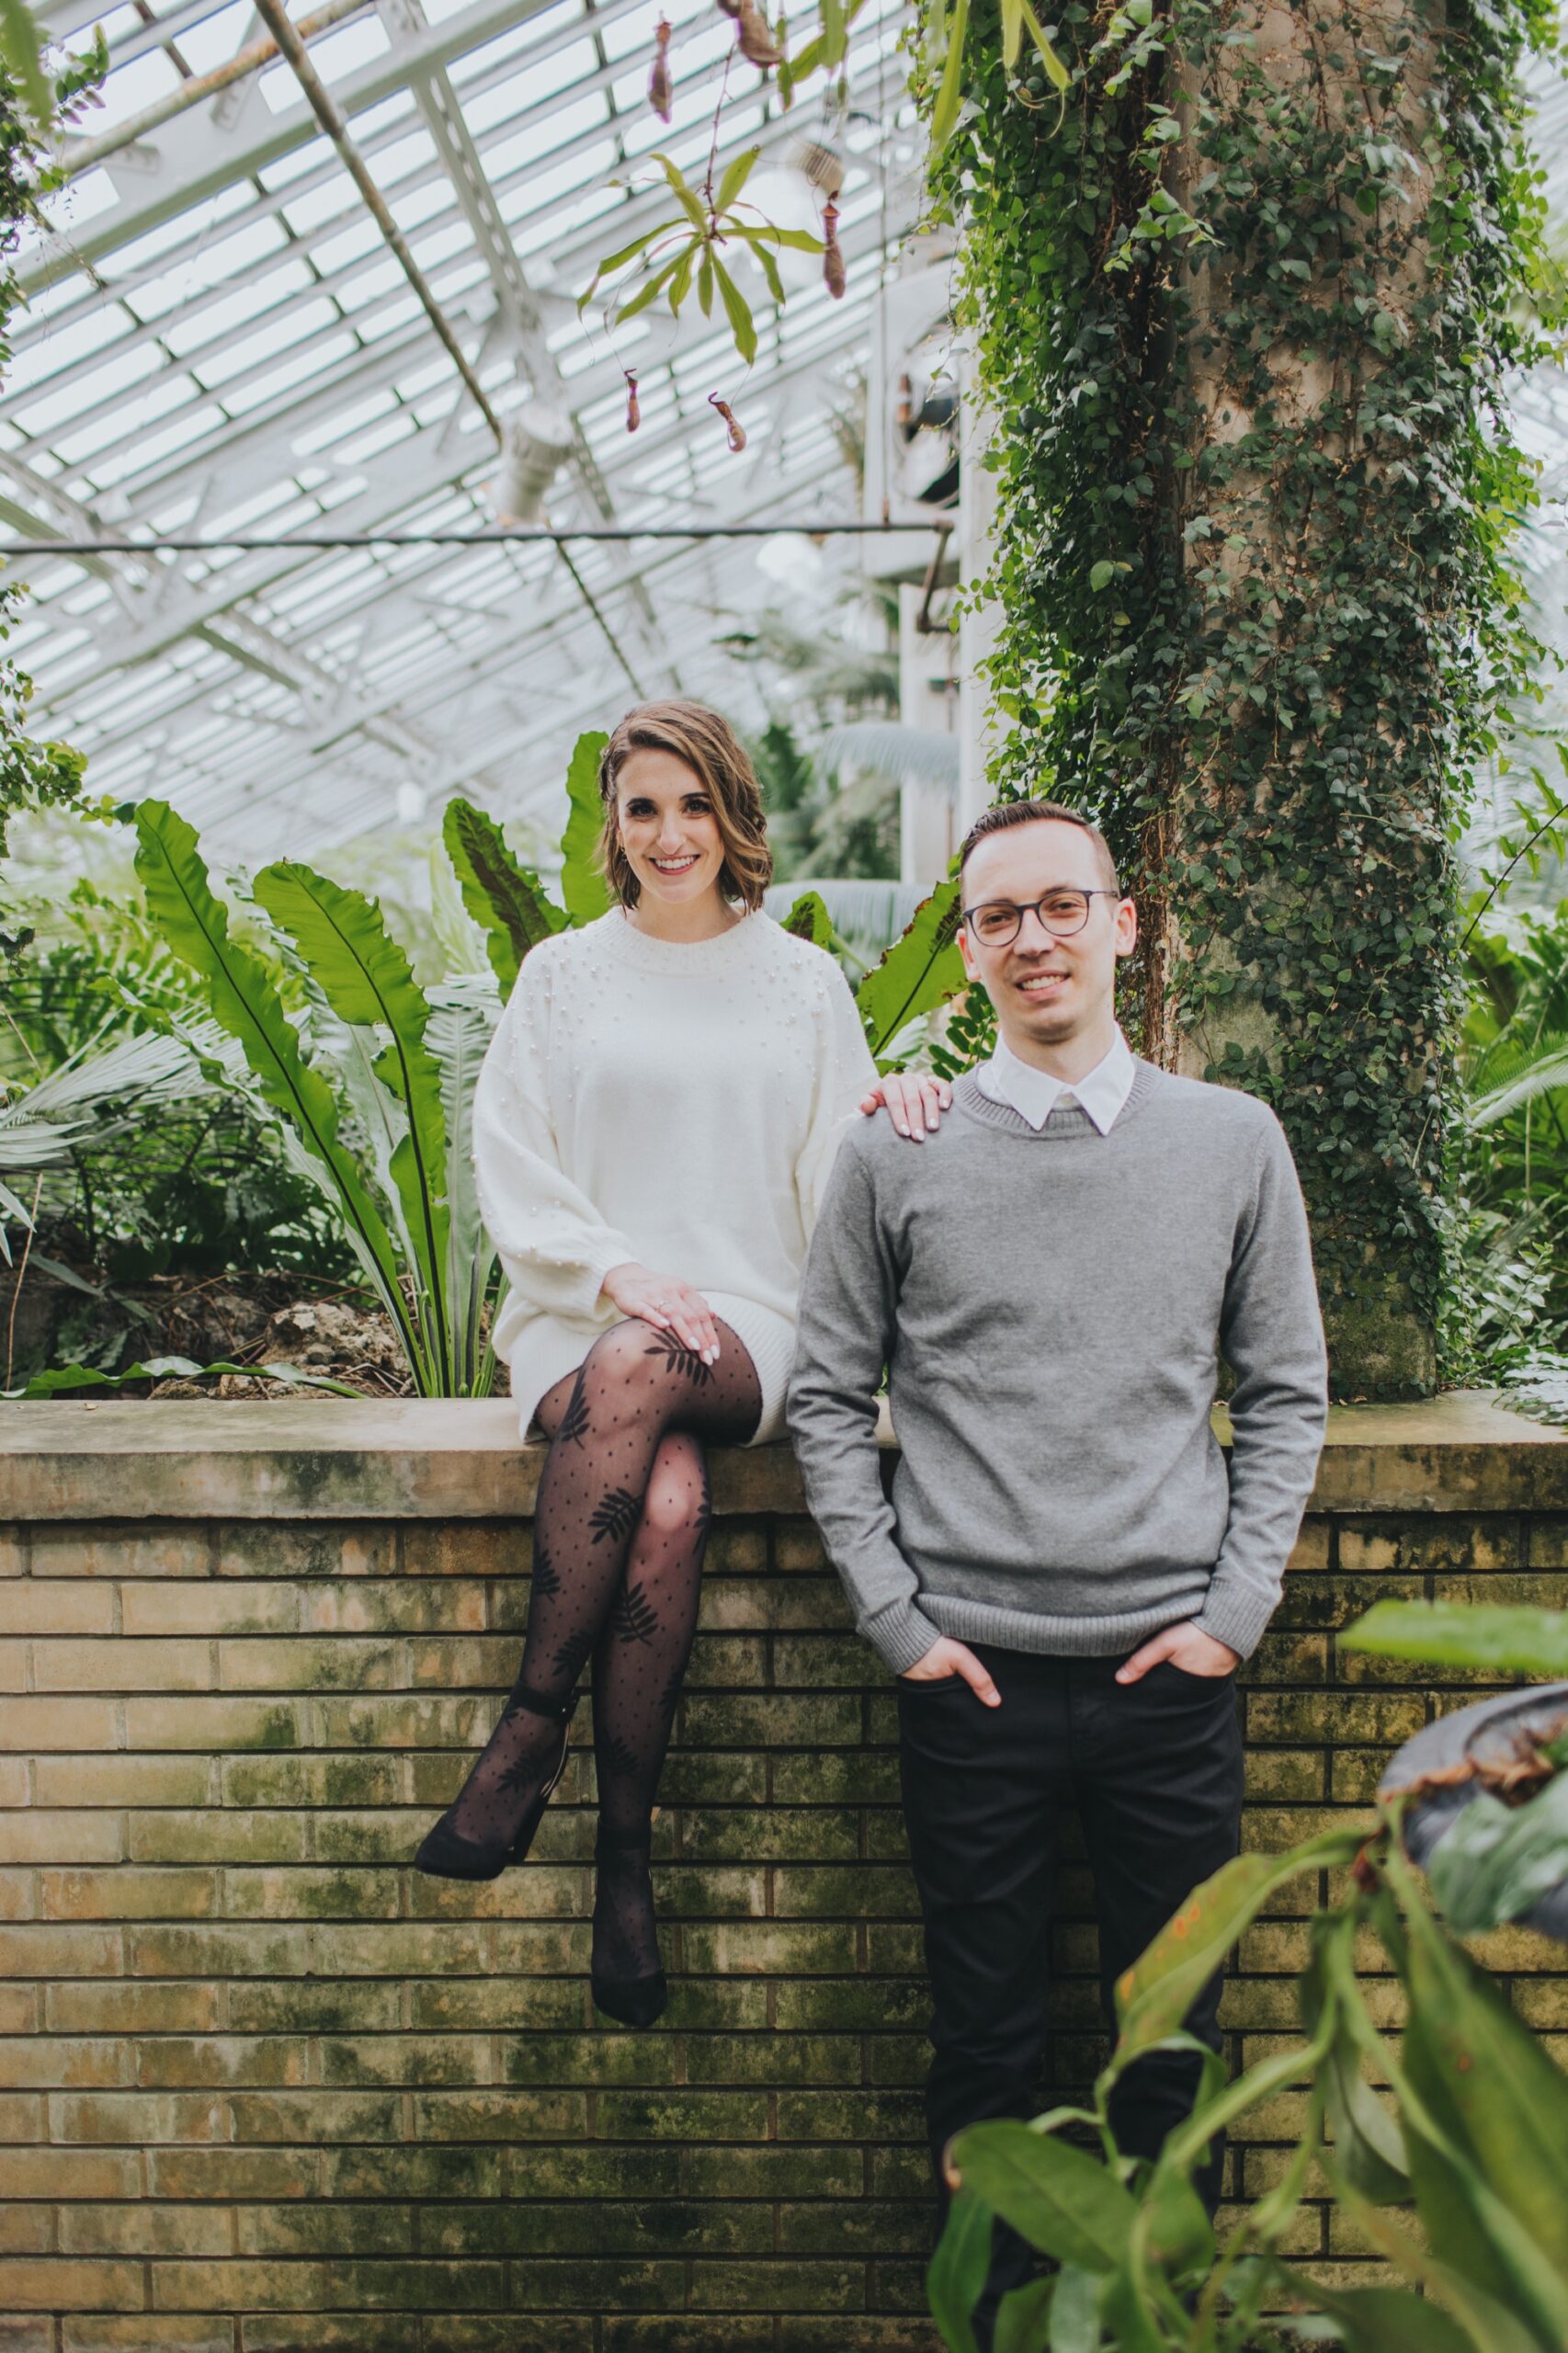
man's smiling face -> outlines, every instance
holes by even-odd
[[[962,903],[967,913],[998,900],[1027,908],[1017,935],[1010,943],[992,947],[976,938],[968,922],[960,932],[960,949],[969,976],[983,983],[995,1008],[1003,1039],[1023,1059],[1032,1059],[1028,1049],[1059,1049],[1112,1022],[1116,962],[1132,952],[1138,931],[1131,900],[1105,895],[1113,879],[1097,841],[1075,824],[1044,818],[997,830],[977,842],[963,870]],[[1051,916],[1054,893],[1064,920],[1075,919],[1071,892],[1092,892],[1085,926],[1066,938],[1051,936],[1030,904],[1042,901]]]

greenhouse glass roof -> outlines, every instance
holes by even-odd
[[[495,439],[286,61],[211,87],[265,29],[246,0],[117,6],[57,0],[40,12],[57,40],[103,22],[112,60],[100,110],[85,114],[66,147],[75,172],[17,265],[26,293],[0,413],[0,525],[20,539],[468,533],[494,524]],[[575,305],[599,258],[661,216],[656,147],[699,177],[733,28],[704,0],[332,0],[308,51],[495,415],[506,424],[530,401],[570,415],[574,444],[547,495],[552,527],[750,526],[786,533],[860,517],[852,442],[874,308],[917,209],[916,138],[902,105],[903,6],[870,0],[859,19],[848,111],[832,124],[846,165],[840,207],[848,293],[833,301],[813,256],[781,256],[790,294],[778,313],[745,263],[762,341],[748,373],[722,323],[650,311],[608,335]],[[35,722],[89,755],[91,787],[118,798],[160,792],[240,858],[343,837],[467,790],[500,813],[552,812],[571,741],[642,694],[695,692],[760,721],[758,682],[713,641],[769,602],[802,543],[757,538],[572,542],[569,562],[549,543],[161,552],[17,560],[34,594],[12,645],[36,682]],[[820,96],[782,113],[772,84],[736,61],[721,161],[760,141],[751,192],[781,224],[816,226],[800,151],[826,129]],[[675,109],[667,129],[646,102],[654,23],[674,23]],[[708,396],[717,391],[740,414],[748,446],[735,456]],[[858,558],[847,538],[824,542],[822,593]],[[642,426],[628,435],[623,365],[638,369]]]
[[[497,418],[543,404],[571,417],[573,449],[547,494],[551,525],[622,529],[739,526],[780,537],[574,540],[567,558],[547,542],[253,550],[214,544],[237,536],[467,534],[494,525],[494,437],[283,58],[233,78],[233,62],[266,34],[248,0],[132,0],[104,14],[88,0],[53,0],[40,12],[57,40],[103,22],[112,62],[102,99],[66,144],[74,175],[17,265],[28,296],[0,407],[0,526],[19,539],[197,540],[209,549],[17,560],[34,594],[12,645],[36,681],[35,723],[86,752],[95,791],[165,794],[233,858],[262,857],[419,817],[459,790],[507,815],[554,814],[570,743],[637,696],[680,690],[713,699],[745,722],[764,717],[764,676],[717,642],[806,578],[824,608],[860,561],[852,538],[807,546],[794,534],[860,517],[855,448],[874,316],[919,210],[919,139],[903,99],[905,0],[868,0],[858,22],[847,108],[825,117],[819,82],[785,115],[773,83],[734,62],[720,161],[761,142],[751,194],[782,225],[816,225],[801,146],[826,137],[846,158],[840,226],[848,292],[833,301],[812,256],[781,256],[790,297],[777,313],[746,263],[762,342],[748,372],[722,324],[651,310],[608,335],[575,305],[598,260],[666,210],[653,149],[699,177],[733,32],[710,0],[308,0],[309,55]],[[1517,387],[1521,436],[1542,464],[1543,504],[1526,553],[1545,632],[1568,646],[1568,379],[1543,368]],[[1536,136],[1554,219],[1568,222],[1568,87],[1538,67]],[[668,129],[649,110],[646,78],[660,13],[674,23],[675,111]],[[748,446],[735,456],[708,398],[717,392],[742,415]],[[623,366],[637,368],[642,425],[626,433]]]

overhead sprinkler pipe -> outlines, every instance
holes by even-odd
[[[278,52],[288,61],[322,128],[335,146],[379,229],[500,448],[505,444],[505,429],[416,262],[347,128],[346,121],[310,61],[301,31],[278,0],[256,0],[256,11],[269,29]]]
[[[270,37],[249,43],[224,63],[200,75],[187,77],[159,99],[93,138],[73,141],[65,146],[60,165],[66,179],[73,178],[143,139],[169,120],[199,105],[273,62],[280,53],[278,40]],[[301,40],[308,41],[371,6],[374,0],[329,0],[327,5],[299,19],[291,28]]]

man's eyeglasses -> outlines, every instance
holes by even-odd
[[[1045,894],[1040,901],[1019,904],[1006,901],[985,902],[964,911],[962,920],[976,941],[988,947],[1004,947],[1017,938],[1025,915],[1033,911],[1046,932],[1055,938],[1068,938],[1081,931],[1088,922],[1093,897],[1103,895],[1119,901],[1124,894],[1116,889],[1060,889]]]

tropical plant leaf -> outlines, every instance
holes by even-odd
[[[1112,2271],[1125,2261],[1136,2208],[1133,2199],[1104,2164],[1084,2151],[1013,2120],[998,2120],[971,2126],[953,2138],[948,2160],[961,2182],[1041,2252],[1081,2268],[1100,2273]]]
[[[1116,1998],[1120,2031],[1112,2059],[1118,2071],[1178,2029],[1200,1990],[1271,1894],[1301,1873],[1350,1861],[1365,1838],[1360,1829],[1332,1830],[1281,1857],[1249,1854],[1235,1858],[1198,1888],[1135,1963],[1117,1981]]]
[[[1406,2025],[1393,2081],[1399,2093],[1416,2206],[1430,2247],[1441,2247],[1448,2265],[1556,2347],[1568,2289],[1568,2082],[1499,1992],[1431,1917],[1398,1850],[1391,1847],[1387,1866],[1391,1881],[1404,1893]]]
[[[707,217],[700,198],[688,183],[670,156],[665,151],[653,151],[653,159],[660,164],[670,186],[683,210],[698,230],[706,235]]]
[[[1357,2021],[1364,2017],[1356,1988],[1353,1947],[1354,1925],[1346,1914],[1324,1914],[1313,1920],[1312,1958],[1300,1984],[1303,2016],[1309,2029],[1315,2029],[1332,2005],[1332,2040],[1317,2076],[1332,2133],[1335,2165],[1365,2196],[1381,2205],[1407,2200],[1411,2189],[1403,2135],[1396,2119],[1362,2078]]]
[[[504,997],[509,995],[523,961],[533,948],[565,926],[567,915],[548,897],[537,875],[515,859],[496,822],[466,800],[455,799],[445,809],[442,826],[443,841],[468,913],[484,934],[487,953]]]
[[[926,2285],[930,2311],[951,2353],[979,2353],[971,2316],[985,2284],[991,2259],[994,2220],[992,2209],[971,2191],[961,2188],[950,2200],[941,2235],[927,2269]]]
[[[828,37],[825,28],[797,53],[790,62],[791,85],[796,88],[813,73],[825,64],[839,62],[839,58],[828,57]],[[846,28],[853,25],[866,4],[866,0],[851,0],[843,12]]]
[[[0,56],[37,131],[48,131],[55,113],[54,92],[42,64],[40,28],[25,0],[0,0]]]
[[[357,1250],[393,1321],[413,1366],[418,1358],[418,1338],[403,1295],[397,1263],[385,1221],[340,1136],[337,1106],[326,1082],[304,1062],[297,1035],[267,970],[253,950],[231,936],[227,913],[213,892],[193,828],[163,801],[148,800],[138,806],[136,866],[146,894],[149,917],[171,949],[198,972],[214,1019],[238,1044],[261,1093],[320,1170]]]
[[[960,909],[959,879],[944,881],[921,905],[906,931],[862,982],[856,997],[873,1057],[881,1058],[903,1026],[966,986],[961,956],[956,944]]]
[[[782,928],[794,937],[810,941],[817,947],[832,950],[835,938],[833,923],[821,895],[813,890],[808,890],[796,898],[782,921]]]
[[[1568,1773],[1561,1772],[1523,1805],[1512,1809],[1484,1791],[1475,1796],[1451,1824],[1427,1859],[1426,1867],[1433,1891],[1449,1926],[1456,1933],[1468,1934],[1506,1924],[1528,1913],[1541,1897],[1568,1879]]]
[[[757,348],[757,336],[751,309],[730,274],[715,255],[714,269],[725,313],[740,356],[748,367],[755,360]]]
[[[562,898],[571,922],[581,926],[609,911],[612,896],[596,859],[603,822],[603,808],[597,784],[598,761],[608,738],[603,731],[588,731],[579,736],[573,751],[566,783],[570,813],[561,844],[562,867],[560,880]]]
[[[452,981],[430,990],[431,1017],[426,1040],[440,1069],[449,1147],[448,1179],[449,1233],[449,1313],[452,1333],[454,1388],[463,1396],[488,1396],[494,1384],[494,1355],[483,1331],[483,1309],[496,1278],[497,1255],[481,1213],[472,1143],[473,1099],[479,1074],[494,1026],[494,1001],[478,977]],[[492,1323],[505,1291],[504,1277],[493,1305]]]
[[[1062,2265],[1053,2281],[1032,2282],[1034,2288],[1050,2287],[1053,2290],[1049,2303],[1050,2353],[1100,2353],[1100,2301],[1104,2285],[1101,2276],[1076,2267]],[[1022,2289],[1004,2299],[999,2318],[994,2353],[1008,2353],[1002,2336],[1002,2321],[1008,2315],[1008,2307],[1032,2292]],[[1020,2324],[1012,2353],[1037,2353],[1039,2338],[1023,2336]]]
[[[386,1040],[374,1063],[374,1074],[401,1107],[407,1127],[390,1155],[390,1174],[401,1201],[408,1245],[416,1265],[415,1304],[429,1360],[415,1368],[421,1387],[441,1396],[452,1394],[452,1365],[447,1293],[449,1222],[447,1205],[448,1138],[439,1067],[425,1044],[431,1007],[414,977],[405,952],[388,934],[381,912],[362,894],[320,876],[303,865],[287,860],[264,869],[254,880],[254,896],[293,943],[334,1013],[344,1024],[371,1030]]]
[[[1469,1111],[1471,1125],[1479,1129],[1491,1126],[1532,1099],[1568,1086],[1568,1036],[1554,1033],[1531,1040],[1516,1039],[1505,1032],[1483,1052],[1471,1073]]]
[[[684,252],[665,264],[644,282],[638,291],[627,300],[616,304],[617,323],[624,323],[650,306],[659,294],[673,279],[690,249],[689,245]]]
[[[1525,1675],[1568,1677],[1568,1613],[1522,1606],[1459,1604],[1386,1600],[1377,1603],[1338,1637],[1342,1647],[1383,1656]]]
[[[727,212],[739,197],[761,153],[760,145],[755,144],[730,162],[721,177],[716,198],[716,210],[721,213]]]
[[[993,2353],[1038,2353],[1055,2339],[1048,2337],[1060,2285],[1060,2276],[1037,2279],[1003,2296],[999,2306],[993,2338]],[[1093,2274],[1074,2273],[1072,2277],[1087,2282],[1093,2294],[1099,2284]],[[1085,2339],[1085,2353],[1096,2353],[1096,2322],[1095,2337]],[[1091,2302],[1091,2314],[1096,2310]]]
[[[963,53],[967,33],[969,0],[955,0],[948,24],[945,60],[931,119],[931,138],[933,148],[939,151],[946,143],[955,127],[963,97]]]
[[[1479,2347],[1460,2322],[1426,2298],[1406,2288],[1379,2287],[1334,2291],[1314,2281],[1301,2283],[1301,2292],[1338,2324],[1345,2353],[1490,2353],[1486,2347]]]

